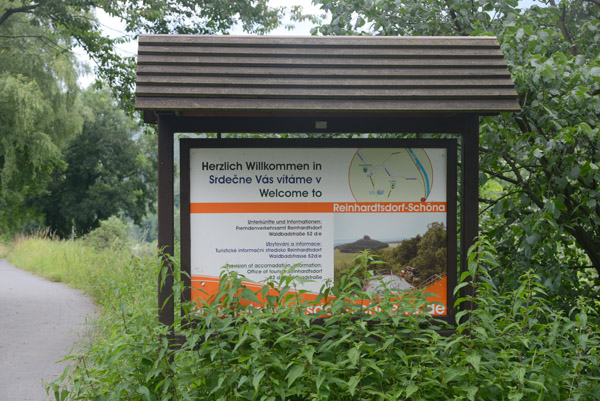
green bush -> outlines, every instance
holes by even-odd
[[[87,239],[91,245],[98,249],[111,248],[122,248],[129,243],[128,234],[129,228],[127,224],[114,215],[105,220],[101,221],[99,227],[93,230],[88,234]]]

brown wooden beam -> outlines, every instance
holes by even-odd
[[[168,119],[173,131],[181,133],[192,132],[214,133],[218,132],[229,133],[362,133],[435,133],[458,134],[462,133],[464,126],[462,117],[443,117],[397,118],[385,117],[371,118],[333,117],[259,117],[188,117],[161,115],[162,119]]]
[[[173,330],[174,319],[173,280],[173,266],[171,258],[174,254],[174,189],[173,185],[174,179],[174,140],[173,136],[174,131],[169,119],[164,115],[158,115],[158,245],[163,269],[166,269],[166,275],[160,274],[158,280],[158,315],[159,321]]]
[[[461,272],[468,271],[468,250],[474,244],[479,233],[479,208],[478,210],[479,201],[479,117],[476,115],[464,117],[464,121],[461,152],[461,159],[462,167],[461,171],[462,179],[460,211],[461,219],[460,247],[461,257]],[[467,286],[463,292],[463,296],[475,296],[475,288],[472,286]],[[472,303],[467,303],[466,307],[471,310],[476,306]]]

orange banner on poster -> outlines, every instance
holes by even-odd
[[[447,202],[231,202],[227,203],[190,203],[190,214],[211,213],[439,213],[445,213],[447,210]]]
[[[434,316],[443,316],[447,315],[447,276],[445,275],[423,287],[425,294],[429,294],[426,299],[431,303],[429,306],[429,313]],[[213,296],[218,293],[219,283],[219,277],[214,276],[196,275],[191,275],[191,293],[192,299],[200,303],[208,300]],[[254,292],[258,292],[264,284],[246,281],[242,284]],[[301,296],[303,301],[310,301],[315,300],[318,294],[314,293],[303,293]],[[258,307],[262,306],[248,301],[243,303]],[[268,294],[275,295],[275,290],[270,289]],[[370,303],[367,299],[362,302],[365,306]],[[325,299],[322,303],[326,303]]]

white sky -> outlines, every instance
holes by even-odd
[[[385,242],[398,241],[416,236],[418,234],[424,235],[430,223],[439,222],[446,224],[446,213],[334,213],[334,241],[336,245],[341,243],[352,242],[361,239],[368,234],[372,239]]]

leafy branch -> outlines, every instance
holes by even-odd
[[[34,10],[38,7],[39,7],[39,3],[35,3],[29,5],[8,9],[0,16],[0,25],[1,25],[9,18],[13,15],[15,14],[22,13],[28,13]]]

